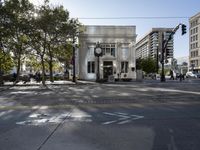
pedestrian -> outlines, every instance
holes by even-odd
[[[180,73],[179,78],[180,78],[180,82],[182,82],[183,77],[182,73]]]
[[[40,82],[40,72],[38,70],[35,75],[35,78],[36,82]]]
[[[38,82],[42,81],[41,80],[41,75],[39,71],[38,73]]]
[[[17,76],[17,75],[14,71],[13,76],[13,80],[15,83]]]
[[[174,74],[172,70],[170,70],[170,80],[173,79],[174,81]]]

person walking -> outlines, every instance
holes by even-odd
[[[170,70],[170,80],[174,80],[174,74],[172,70]]]

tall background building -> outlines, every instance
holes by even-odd
[[[199,13],[193,16],[189,19],[189,25],[190,23],[189,28],[189,70],[196,72],[200,72],[200,43],[199,45],[200,41],[200,11]]]
[[[162,47],[162,34],[164,35],[164,39],[167,39],[171,33],[173,29],[174,28],[152,28],[152,30],[148,33],[136,43],[136,59],[140,58],[144,58],[151,57],[156,59],[158,54],[161,53]],[[166,58],[173,58],[174,54],[173,45],[173,35],[172,38],[169,42],[167,46],[167,48],[169,52],[169,56]]]

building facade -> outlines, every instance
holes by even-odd
[[[191,70],[195,72],[200,72],[200,11],[199,13],[193,16],[189,19],[189,70]]]
[[[135,58],[136,31],[136,26],[84,26],[84,32],[80,34],[79,39],[80,46],[79,51],[79,78],[86,80],[96,80],[97,76],[98,63],[97,62],[97,57],[95,57],[94,52],[97,43],[99,43],[101,47],[103,54],[100,58],[99,64],[100,72],[100,79],[108,79],[110,75],[117,79],[136,79]]]
[[[162,47],[162,36],[165,39],[167,39],[171,33],[173,29],[174,28],[152,28],[152,30],[148,33],[136,43],[136,59],[141,58],[145,58],[149,57],[154,58],[156,59],[158,54],[161,53]],[[167,48],[169,52],[169,56],[166,58],[172,58],[174,57],[173,42],[173,35],[172,38],[169,42],[167,46]]]

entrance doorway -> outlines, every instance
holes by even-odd
[[[105,79],[109,79],[107,78],[111,75],[113,75],[113,62],[111,61],[104,61],[103,64],[103,78]]]

